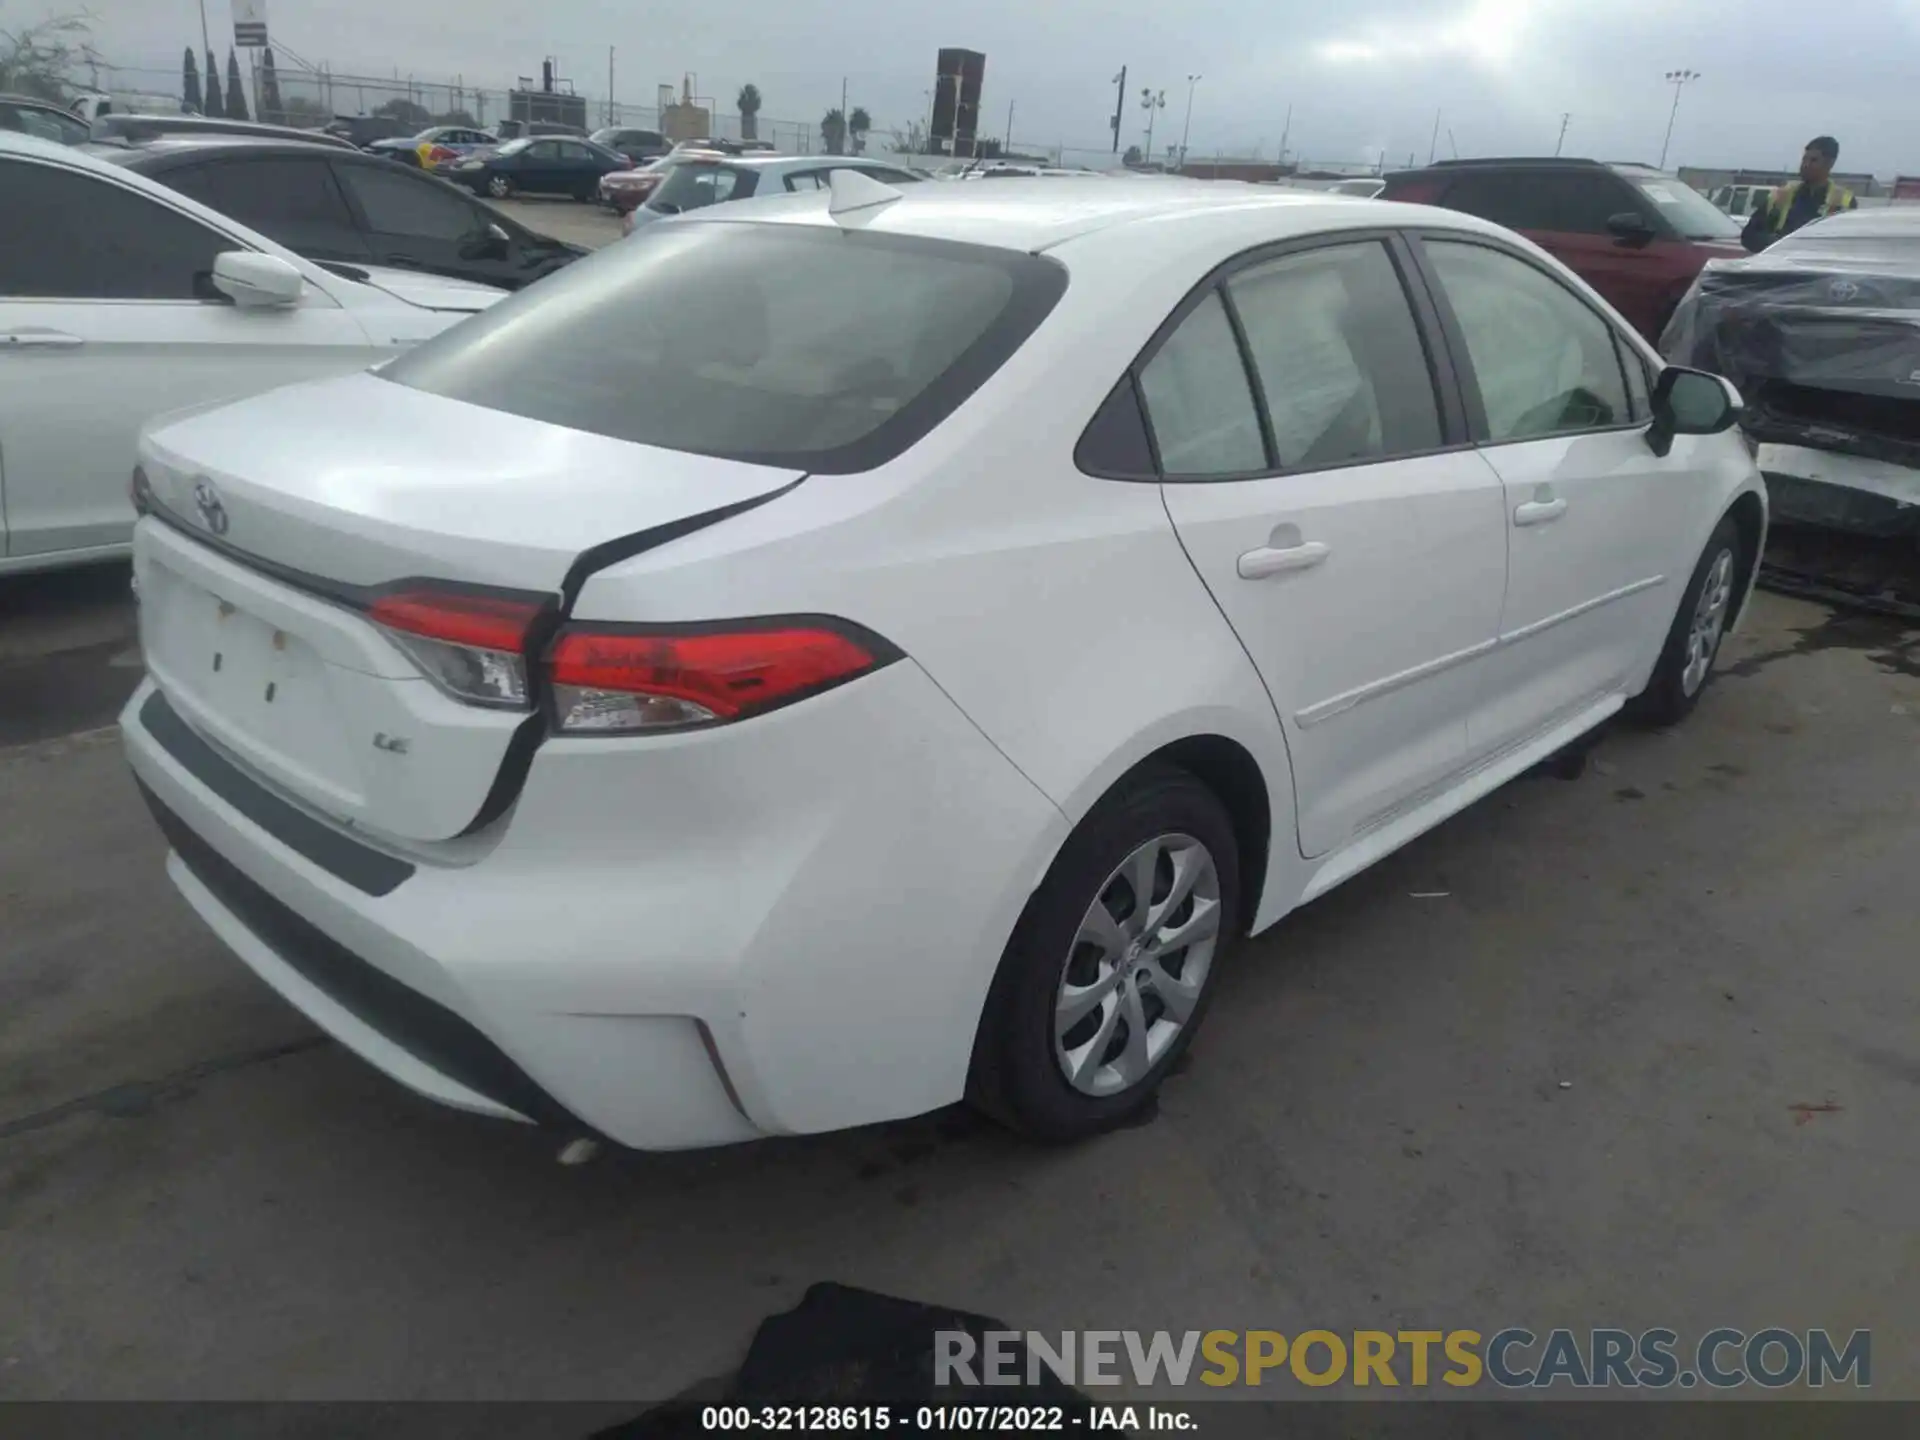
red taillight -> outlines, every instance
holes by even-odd
[[[368,608],[369,617],[383,628],[437,686],[458,700],[496,708],[527,709],[530,701],[526,655],[529,634],[545,603],[538,598],[420,588],[395,591],[377,597]]]
[[[547,659],[559,729],[564,732],[617,733],[720,723],[745,718],[844,682],[886,664],[898,654],[882,640],[847,627],[797,623],[703,631],[570,629],[559,635]]]

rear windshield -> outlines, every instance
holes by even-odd
[[[1050,259],[989,247],[807,225],[702,222],[655,225],[578,262],[406,353],[375,373],[428,393],[587,432],[664,448],[826,473],[862,471],[889,460],[932,429],[1006,361],[1048,313],[1066,286],[1065,271]]]
[[[1743,228],[1689,185],[1678,180],[1634,178],[1633,182],[1639,192],[1657,207],[1657,212],[1685,238],[1699,240],[1738,240]]]
[[[759,176],[753,169],[705,162],[675,164],[649,200],[649,208],[669,214],[702,208],[722,201],[745,199],[754,193]]]

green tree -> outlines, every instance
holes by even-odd
[[[755,84],[749,83],[741,88],[736,99],[736,107],[740,115],[742,139],[757,140],[757,117],[762,105],[762,97]]]
[[[220,87],[218,66],[214,54],[210,51],[206,55],[204,113],[209,116],[220,117],[226,114],[225,104]]]
[[[371,113],[376,116],[388,116],[423,129],[432,123],[432,114],[425,108],[407,97],[395,97],[377,106]]]
[[[277,123],[283,122],[285,114],[282,103],[274,54],[270,47],[262,51],[260,70],[258,74],[256,97],[261,118]]]
[[[827,153],[835,155],[844,154],[848,128],[846,117],[838,107],[828,110],[820,123],[820,132]]]
[[[227,67],[226,113],[228,118],[244,121],[250,119],[245,90],[235,52],[230,46]]]
[[[53,16],[18,30],[0,29],[0,92],[14,92],[63,104],[70,75],[77,66],[99,59],[89,42],[90,26],[83,15]]]
[[[182,85],[182,108],[189,113],[197,114],[202,112],[202,98],[199,71],[195,55],[190,46],[185,49],[183,60]]]
[[[851,138],[853,153],[858,154],[864,152],[868,135],[873,127],[871,117],[863,107],[854,107],[847,119],[847,129]]]

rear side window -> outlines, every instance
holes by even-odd
[[[1464,174],[1447,189],[1441,202],[1445,207],[1474,215],[1515,230],[1552,231],[1558,228],[1558,217],[1553,192],[1540,182],[1548,177],[1537,171],[1507,170]]]
[[[711,164],[682,164],[674,167],[656,189],[648,204],[654,210],[669,213],[698,209],[724,201],[747,198],[754,193],[758,175],[750,170]]]
[[[99,178],[52,166],[0,158],[0,296],[124,300],[187,300],[215,298],[208,286],[216,254],[239,247],[217,233],[147,197]]]
[[[1056,262],[1020,252],[912,237],[783,226],[704,223],[653,227],[568,267],[403,355],[376,373],[388,380],[441,396],[595,434],[665,448],[827,473],[867,470],[892,458],[940,422],[1009,358],[1057,302],[1067,278]]]
[[[1370,241],[1290,254],[1237,272],[1227,285],[1246,335],[1271,423],[1279,469],[1310,468],[1431,451],[1442,443],[1438,408],[1424,352],[1398,273],[1382,242]]]
[[[176,168],[156,177],[180,192],[277,240],[288,232],[319,228],[352,229],[355,223],[332,178],[325,158],[267,158],[219,161],[196,166]]]
[[[1261,472],[1267,468],[1264,442],[1248,378],[1226,309],[1217,290],[1212,291],[1191,311],[1141,371],[1141,387],[1163,471],[1168,478],[1204,478]]]

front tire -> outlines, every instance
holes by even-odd
[[[1147,1107],[1203,1021],[1222,959],[1237,931],[1240,899],[1239,855],[1231,819],[1215,794],[1190,774],[1167,766],[1145,770],[1097,805],[1071,836],[1025,909],[996,974],[977,1038],[968,1098],[1014,1130],[1054,1143],[1083,1139],[1125,1123]]]
[[[1692,713],[1712,676],[1714,663],[1738,599],[1737,589],[1748,569],[1744,538],[1732,517],[1727,515],[1717,525],[1695,569],[1647,688],[1630,704],[1631,715],[1642,723],[1658,727],[1675,725]]]
[[[490,177],[486,184],[487,193],[494,199],[508,199],[514,194],[515,187],[513,181],[508,176],[496,174]]]

